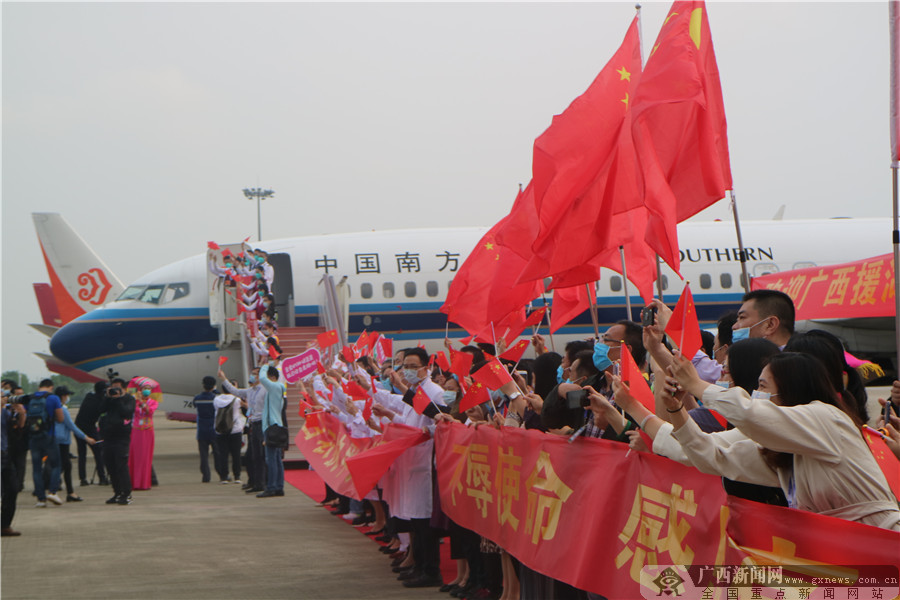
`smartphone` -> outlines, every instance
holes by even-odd
[[[888,399],[884,406],[883,411],[883,421],[885,426],[890,423],[890,417],[892,412],[896,413],[896,409],[893,406],[892,400]]]
[[[590,406],[590,400],[585,389],[580,390],[573,390],[566,393],[567,408],[571,410],[575,410],[579,408],[585,408]]]
[[[616,361],[613,365],[613,374],[616,376],[621,376],[621,365],[620,361]]]
[[[655,317],[658,309],[654,306],[647,306],[642,309],[641,314],[641,322],[643,327],[645,327],[653,325],[655,321]]]

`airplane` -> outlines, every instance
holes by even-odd
[[[59,312],[65,314],[58,325],[46,322],[37,328],[50,336],[50,355],[40,354],[50,369],[84,380],[105,379],[112,371],[155,378],[167,393],[193,396],[203,375],[216,373],[219,355],[240,362],[239,330],[223,310],[223,293],[207,266],[209,251],[162,267],[124,286],[57,213],[33,214]],[[455,273],[487,227],[461,228],[398,230],[324,235],[265,241],[252,244],[268,252],[275,274],[273,289],[280,327],[324,327],[319,318],[323,293],[322,276],[340,277],[349,299],[346,307],[348,338],[352,339],[364,330],[378,331],[396,340],[394,348],[421,343],[430,351],[441,349],[446,334],[454,340],[468,335],[439,312]],[[750,276],[850,261],[886,253],[890,219],[847,219],[751,221],[742,223]],[[723,314],[738,307],[744,290],[733,222],[685,222],[678,226],[683,277],[690,282],[701,326],[710,326]],[[851,350],[869,357],[894,353],[893,321],[870,328],[846,328],[837,323],[825,324],[846,340]],[[605,268],[598,283],[597,312],[601,330],[626,316],[622,276]],[[552,335],[553,348],[560,353],[568,341],[593,336],[593,327],[587,311]],[[665,264],[662,273],[665,303],[675,305],[684,283]],[[643,303],[634,286],[629,286],[633,319],[638,320]],[[44,288],[44,304],[52,304]],[[540,331],[547,337],[546,321]],[[240,244],[228,246],[238,252]]]

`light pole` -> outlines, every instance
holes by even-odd
[[[243,193],[247,199],[251,199],[256,198],[257,202],[258,222],[258,241],[261,241],[261,206],[260,201],[263,199],[273,197],[275,191],[271,190],[267,190],[260,188],[244,188]]]

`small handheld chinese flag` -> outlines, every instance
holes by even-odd
[[[486,387],[492,390],[497,390],[507,383],[511,382],[512,378],[504,366],[495,359],[490,359],[488,363],[480,368],[471,375],[476,381],[481,383]]]
[[[632,396],[636,399],[651,412],[655,412],[655,401],[653,393],[638,367],[629,350],[623,344],[621,353],[622,381],[628,385]]]
[[[248,236],[242,241],[245,243],[249,241],[251,237],[252,236]]]
[[[322,361],[317,361],[317,368],[316,366],[317,373],[321,375],[326,373],[326,370],[324,366],[321,362]]]
[[[356,381],[350,380],[346,385],[345,390],[352,398],[357,399],[364,399],[369,398],[369,393],[360,385]]]
[[[669,320],[665,333],[680,350],[682,355],[689,360],[693,358],[702,346],[702,339],[693,298],[688,284],[686,284]]]
[[[218,359],[218,364],[220,368],[224,363],[228,361],[228,357],[224,356],[220,356]]]
[[[513,340],[520,336],[528,327],[533,327],[541,323],[547,310],[547,307],[541,307],[541,308],[532,312],[524,322],[510,331],[506,338],[508,344]]]
[[[490,401],[490,396],[486,387],[479,382],[477,382],[469,388],[460,401],[459,408],[459,412],[463,413],[470,408]]]
[[[522,339],[499,356],[502,358],[517,363],[519,362],[530,344],[530,339]]]
[[[362,415],[364,419],[367,423],[372,418],[373,410],[372,412],[373,399],[369,396],[365,401],[364,406],[362,410]]]
[[[358,351],[362,353],[368,350],[369,346],[369,335],[365,329],[360,335],[357,340],[355,345]]]
[[[369,351],[373,351],[381,335],[376,331],[374,331],[369,333],[368,337],[368,341]]]
[[[338,342],[338,334],[337,330],[331,330],[318,334],[316,338],[318,346],[323,349],[332,346]]]
[[[280,356],[280,354],[278,350],[274,345],[270,345],[268,349],[269,356],[274,359],[278,359]]]
[[[889,486],[894,493],[895,497],[900,497],[900,464],[885,443],[883,435],[878,431],[864,425],[863,430],[863,435],[875,459],[882,471],[887,481]]]
[[[220,249],[219,245],[216,242],[212,241],[208,241],[207,246],[208,244],[208,249],[216,250]]]
[[[465,377],[469,375],[473,361],[473,355],[467,352],[456,351],[453,355],[449,371],[461,377]]]
[[[341,349],[341,354],[343,358],[344,358],[346,362],[351,364],[355,361],[355,357],[353,349],[349,346],[343,346]]]
[[[423,414],[424,411],[430,403],[431,401],[429,397],[425,392],[421,386],[416,390],[413,399],[413,407],[415,411],[419,414]]]
[[[230,249],[226,248],[222,251],[223,258],[224,257],[233,256],[233,255]]]
[[[436,360],[437,364],[442,371],[450,371],[450,363],[447,358],[446,354],[442,351],[439,351],[436,355]]]

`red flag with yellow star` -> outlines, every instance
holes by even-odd
[[[651,51],[632,102],[632,132],[644,185],[644,203],[650,214],[645,240],[678,273],[680,264],[676,225],[724,197],[732,184],[723,98],[705,3],[694,0],[681,0],[674,2]]]
[[[461,378],[465,377],[469,375],[474,358],[474,356],[468,352],[458,351],[451,351],[452,356],[449,371],[457,375]]]
[[[430,398],[420,385],[412,398],[414,411],[422,415],[424,411],[431,402]]]
[[[896,497],[900,498],[900,463],[887,446],[884,440],[884,436],[878,431],[867,427],[863,427],[863,435],[876,461],[884,474],[891,489]]]
[[[318,345],[322,350],[339,342],[337,330],[331,330],[318,334],[316,339]]]
[[[555,332],[574,318],[590,308],[590,301],[587,290],[586,285],[578,285],[568,288],[554,289],[551,316],[551,333]]]
[[[679,349],[684,357],[689,360],[693,358],[702,346],[702,339],[695,307],[689,284],[686,284],[669,320],[665,333],[669,338]]]
[[[498,361],[492,357],[487,363],[472,374],[474,380],[481,383],[486,387],[492,390],[497,390],[507,383],[511,382],[512,378],[506,368]]]
[[[459,404],[459,412],[463,413],[470,408],[490,401],[490,397],[488,389],[481,382],[476,382],[466,391]]]
[[[515,344],[500,355],[501,358],[517,363],[519,362],[531,343],[529,339],[522,339]]]

